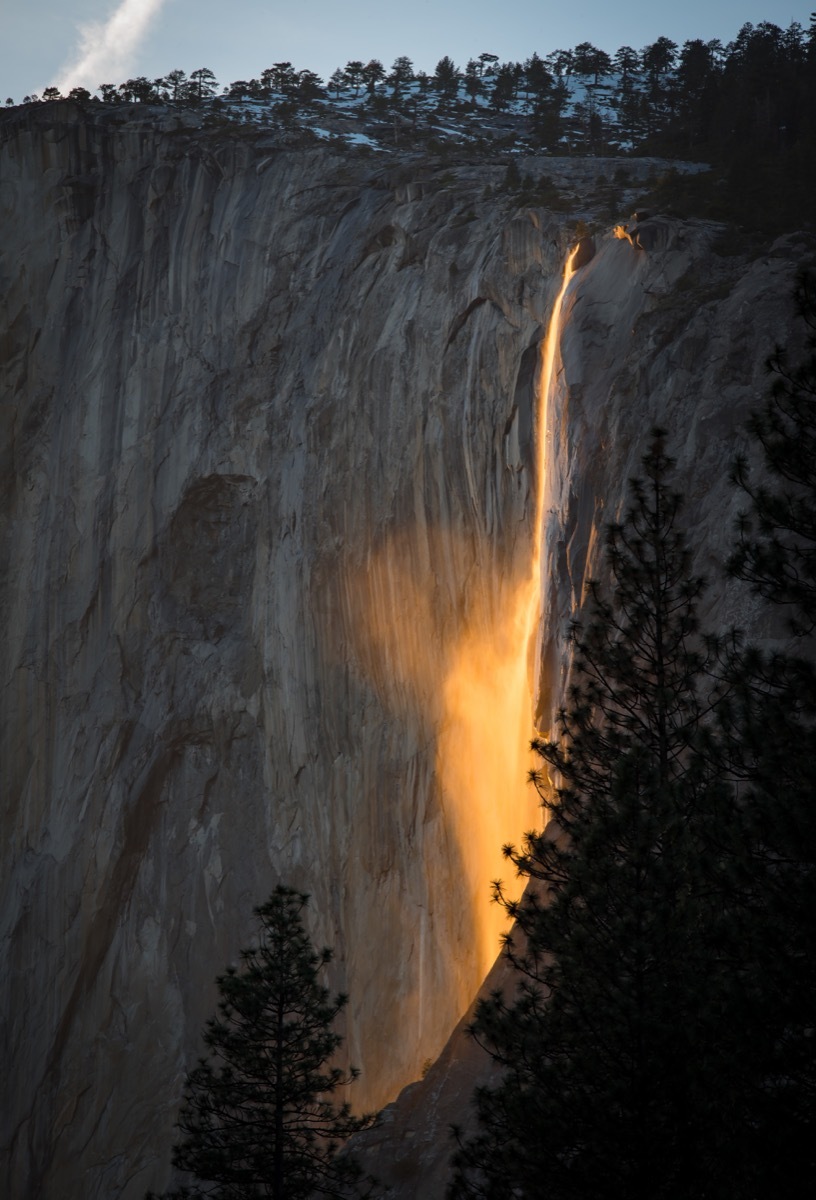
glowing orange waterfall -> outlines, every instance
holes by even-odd
[[[478,953],[482,979],[497,956],[500,934],[506,926],[500,907],[489,903],[489,880],[508,876],[508,865],[501,852],[502,845],[541,822],[532,791],[525,782],[531,759],[528,745],[533,731],[532,716],[537,678],[530,679],[530,651],[540,622],[545,546],[543,519],[549,490],[550,409],[556,381],[555,365],[560,338],[563,301],[573,271],[574,250],[569,255],[542,346],[536,422],[536,497],[533,548],[529,574],[518,586],[506,610],[488,620],[470,624],[453,651],[443,685],[444,719],[437,746],[437,765],[449,819],[453,825],[463,862],[463,887],[467,887],[478,940]]]
[[[449,917],[422,916],[449,939],[440,953],[421,950],[415,1007],[418,1030],[430,1011],[441,1006],[433,987],[445,989],[444,1009],[462,1015],[495,960],[505,922],[500,907],[491,903],[490,880],[511,875],[501,847],[541,823],[535,793],[526,783],[536,690],[535,641],[541,618],[542,577],[546,574],[544,522],[550,495],[551,400],[555,390],[564,297],[572,271],[570,255],[541,349],[537,403],[533,545],[526,567],[517,577],[497,576],[493,545],[456,526],[419,523],[393,532],[369,552],[347,581],[356,652],[361,670],[382,701],[413,730],[432,740],[437,787],[421,816],[416,836],[434,841],[415,845],[450,880]],[[424,989],[422,972],[427,963],[435,964],[434,982]],[[421,1053],[437,1054],[438,1042]],[[434,891],[431,902],[444,899]]]
[[[544,512],[551,485],[550,455],[551,451],[550,410],[556,383],[555,371],[556,355],[560,346],[564,297],[570,281],[575,272],[574,262],[578,252],[577,244],[567,256],[560,288],[551,312],[546,335],[542,345],[536,425],[536,489],[535,536],[533,546],[527,631],[527,645],[538,629],[541,616],[542,588],[546,566],[545,557],[546,541],[544,525]],[[538,691],[538,671],[536,666],[534,692]]]

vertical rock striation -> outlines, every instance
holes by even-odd
[[[82,119],[69,105],[5,117],[0,152],[3,227],[15,231],[0,249],[4,382],[2,872],[4,1058],[13,1081],[1,1132],[14,1197],[136,1197],[164,1183],[181,1080],[215,1000],[213,977],[252,935],[251,910],[280,879],[313,893],[314,939],[336,947],[336,984],[351,992],[346,1031],[350,1058],[363,1069],[355,1102],[378,1107],[436,1054],[481,980],[487,962],[476,928],[488,906],[490,869],[462,845],[436,770],[440,670],[467,625],[495,628],[529,550],[531,415],[536,347],[562,250],[557,226],[542,213],[513,214],[482,199],[479,171],[423,179],[417,168],[311,150],[290,151],[108,118]],[[520,778],[504,836],[519,832],[528,799]],[[483,818],[471,797],[458,798],[476,836]]]
[[[336,947],[335,985],[351,992],[346,1029],[350,1059],[362,1068],[356,1104],[379,1107],[437,1053],[482,980],[489,959],[488,886],[500,840],[517,837],[531,818],[522,778],[499,799],[446,794],[436,749],[447,719],[440,685],[454,652],[475,629],[491,644],[530,555],[534,387],[541,333],[566,248],[557,219],[539,210],[514,211],[483,196],[488,167],[436,173],[415,163],[254,144],[107,114],[85,117],[67,104],[5,114],[0,131],[0,252],[3,484],[0,678],[2,1045],[8,1083],[0,1133],[8,1193],[22,1200],[135,1198],[164,1185],[180,1084],[216,998],[212,978],[252,936],[251,909],[281,880],[313,894],[314,940]],[[553,418],[550,541],[548,711],[560,681],[562,619],[578,599],[603,516],[614,512],[651,420],[667,424],[680,453],[701,535],[722,539],[723,469],[743,409],[761,392],[758,363],[781,330],[794,249],[748,266],[711,261],[709,230],[669,225],[647,255],[624,242],[605,242],[571,287],[563,346],[565,389]],[[729,620],[737,602],[724,592],[718,617]]]

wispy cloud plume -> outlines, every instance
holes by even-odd
[[[129,74],[132,57],[147,33],[152,22],[164,4],[166,0],[123,0],[106,21],[79,26],[79,46],[75,56],[62,70],[56,84],[63,93],[78,85],[94,89],[102,82],[121,83]]]

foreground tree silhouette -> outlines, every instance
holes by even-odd
[[[168,1198],[197,1197],[236,1198],[269,1197],[273,1200],[304,1200],[308,1197],[343,1197],[367,1194],[357,1162],[339,1149],[349,1135],[373,1124],[373,1116],[353,1117],[347,1104],[334,1105],[330,1096],[357,1076],[328,1065],[343,1040],[331,1027],[348,1000],[343,994],[332,998],[318,977],[332,956],[328,948],[316,953],[303,929],[302,914],[309,897],[279,885],[266,904],[255,910],[262,930],[259,946],[241,952],[241,970],[230,969],[216,980],[220,994],[219,1015],[209,1021],[203,1037],[209,1053],[187,1077],[184,1101],[178,1123],[181,1136],[173,1152],[173,1166],[197,1177],[198,1183],[167,1194]]]
[[[496,894],[516,924],[505,951],[517,972],[514,984],[480,1004],[471,1031],[505,1071],[499,1085],[476,1092],[477,1134],[468,1140],[460,1133],[450,1196],[512,1200],[544,1196],[549,1200],[685,1200],[753,1195],[742,1164],[751,1133],[742,1102],[750,1069],[751,1002],[743,995],[739,925],[728,834],[733,825],[733,793],[718,777],[705,730],[710,713],[706,646],[698,631],[696,608],[704,583],[691,573],[690,555],[677,525],[682,500],[667,487],[671,464],[659,430],[644,461],[645,479],[633,481],[634,502],[623,523],[608,529],[606,553],[613,584],[610,600],[601,585],[592,585],[587,625],[574,627],[574,682],[556,740],[533,742],[544,769],[532,775],[551,819],[543,834],[529,833],[521,850],[505,850],[529,885],[519,902]]]
[[[738,547],[728,566],[786,615],[793,639],[785,652],[767,653],[753,646],[738,650],[730,664],[733,686],[721,718],[733,752],[731,768],[745,779],[746,800],[742,811],[750,852],[750,888],[745,903],[761,936],[756,972],[766,1013],[755,1054],[767,1064],[762,1106],[756,1121],[757,1134],[769,1148],[772,1161],[766,1194],[796,1195],[799,1179],[816,1180],[816,825],[816,674],[813,637],[816,627],[816,275],[804,273],[798,280],[794,300],[805,330],[804,354],[793,365],[787,352],[779,347],[767,362],[774,381],[769,396],[749,426],[761,450],[767,472],[759,483],[743,457],[735,465],[733,478],[751,500],[751,509],[742,517]]]

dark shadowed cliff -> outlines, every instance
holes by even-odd
[[[540,343],[574,222],[495,195],[503,167],[294,148],[101,111],[90,117],[69,104],[4,113],[0,127],[0,321],[2,486],[0,608],[2,851],[2,1048],[7,1084],[0,1136],[7,1194],[21,1199],[132,1200],[165,1183],[180,1085],[216,996],[211,980],[248,940],[252,908],[281,880],[311,892],[315,941],[336,947],[334,984],[351,992],[346,1031],[349,1058],[362,1069],[357,1106],[382,1106],[436,1057],[481,983],[497,942],[487,897],[503,840],[516,837],[534,816],[521,769],[474,733],[461,734],[445,685],[458,658],[481,659],[507,638],[506,614],[529,565],[533,537],[534,436]],[[656,219],[644,250],[604,232],[568,290],[546,484],[547,596],[539,718],[544,724],[562,680],[564,622],[579,596],[603,520],[614,515],[653,421],[666,426],[686,484],[702,568],[716,572],[738,504],[725,481],[746,412],[764,393],[763,359],[791,322],[790,287],[804,242],[783,238],[754,261],[717,256],[715,227]],[[439,1108],[440,1066],[386,1125],[376,1168],[405,1197],[441,1189],[445,1124],[467,1090],[452,1072]],[[753,609],[738,590],[717,585],[711,619],[752,624]],[[456,745],[489,785],[456,786],[447,761]],[[578,159],[556,165],[578,191],[596,167]],[[493,727],[509,698],[473,691]]]

